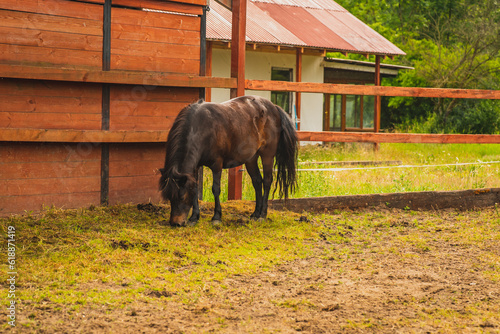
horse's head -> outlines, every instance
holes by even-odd
[[[192,208],[195,197],[197,194],[197,183],[194,177],[189,174],[183,174],[176,172],[167,173],[164,169],[159,169],[162,175],[160,181],[160,188],[162,192],[162,196],[165,200],[169,200],[171,205],[171,212],[169,222],[170,226],[185,226],[187,221],[187,217],[191,208]]]

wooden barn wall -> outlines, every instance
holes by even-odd
[[[0,195],[0,216],[40,210],[45,206],[52,206],[70,208],[93,205],[98,205],[100,201],[100,149],[90,144],[70,144],[0,143],[0,182],[2,191]]]
[[[119,8],[112,8],[111,42],[111,70],[130,70],[177,73],[198,75],[200,70],[200,18],[196,16],[191,16],[165,13],[149,12],[139,10]]]
[[[143,11],[133,9],[113,8],[111,14],[111,70],[135,70],[151,72],[166,72],[180,74],[198,75],[200,70],[200,17]],[[191,88],[156,87],[147,85],[136,86],[128,85],[112,85],[110,89],[110,130],[166,130],[170,129],[176,116],[182,108],[198,99],[200,90]],[[165,145],[147,144],[123,145],[110,145],[109,156],[109,204],[133,202],[159,201],[158,182],[159,176],[156,170],[164,164]]]
[[[9,128],[63,129],[94,130],[101,130],[101,118],[102,89],[100,84],[90,84],[14,79],[1,79],[0,84],[0,127]]]
[[[103,0],[81,2],[65,0],[0,0],[0,63],[99,70],[103,67]],[[75,144],[47,143],[5,143],[0,143],[0,216],[28,211],[39,211],[44,206],[72,208],[99,204],[101,200],[101,173],[102,153],[100,144],[81,143]],[[132,1],[126,0],[113,0],[113,4],[129,5],[136,4],[172,11],[178,6],[179,11],[190,15],[151,12],[130,8],[113,7],[111,11],[111,54],[110,69],[194,75],[200,75],[200,12],[206,0],[191,0],[162,2],[153,0]],[[0,78],[0,128],[74,129],[81,130],[99,130],[103,128],[103,84],[26,80]],[[158,87],[146,85],[110,85],[109,130],[169,130],[179,110],[199,97],[199,90],[195,88]],[[108,200],[110,204],[159,200],[157,169],[162,167],[164,160],[164,144],[109,144]]]
[[[164,162],[165,144],[115,144],[110,146],[110,167],[109,200],[109,204],[126,203],[141,203],[150,201],[155,202],[160,201],[160,194],[158,188],[159,175],[157,169],[163,167]]]
[[[48,65],[100,68],[102,63],[102,52],[103,14],[102,5],[76,2],[64,0],[0,0],[0,62],[5,63],[14,63],[28,65]]]
[[[168,130],[172,125],[176,116],[181,109],[198,98],[199,90],[191,88],[182,88],[139,86],[113,86],[111,90],[110,125],[110,130]],[[163,167],[165,155],[165,144],[115,144],[110,146],[109,159],[109,204],[134,202],[159,201],[158,183],[159,177],[157,169]]]

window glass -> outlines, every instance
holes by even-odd
[[[364,96],[363,99],[364,103],[363,104],[363,128],[374,128],[374,119],[375,101],[375,97],[373,96]]]
[[[271,101],[282,108],[288,113],[290,114],[290,97],[288,92],[271,92]]]
[[[360,128],[361,98],[361,96],[357,95],[346,95],[346,128]]]
[[[292,92],[281,92],[271,91],[271,100],[274,104],[278,105],[284,109],[287,113],[291,115],[292,107]],[[272,68],[271,73],[271,80],[284,81],[293,81],[293,70],[286,68]]]
[[[330,95],[330,125],[329,127],[331,131],[340,131],[341,129],[341,118],[342,100],[342,96],[340,95]]]

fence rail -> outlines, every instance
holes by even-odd
[[[77,82],[105,83],[135,85],[143,85],[173,87],[214,88],[236,88],[236,79],[232,78],[211,77],[203,76],[174,74],[163,72],[150,72],[127,70],[115,70],[105,71],[97,69],[85,69],[63,68],[52,66],[36,66],[9,64],[0,64],[0,78],[30,79],[35,80],[47,80]]]
[[[0,142],[56,142],[77,143],[81,142],[102,143],[155,143],[166,142],[169,131],[148,131],[126,130],[115,131],[93,130],[71,130],[49,129],[22,129],[0,128]],[[298,131],[298,137],[300,141],[343,142],[391,143],[416,143],[439,144],[500,144],[500,135],[446,134],[417,134],[395,133],[361,133]]]
[[[380,143],[418,143],[441,144],[472,144],[470,143],[484,144],[488,143],[493,144],[500,144],[500,135],[486,135],[482,134],[478,135],[470,134],[425,134],[391,133],[372,133],[362,132],[364,133],[328,132],[299,131],[298,136],[300,141],[344,142],[357,142]]]
[[[449,88],[432,88],[410,87],[374,86],[318,83],[302,82],[268,81],[267,80],[246,80],[245,88],[249,90],[272,91],[280,91],[310,93],[344,94],[353,95],[397,96],[406,97],[450,98],[479,99],[500,99],[500,90],[457,89]]]

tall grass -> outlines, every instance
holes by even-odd
[[[480,164],[461,166],[456,163],[477,163],[495,161],[500,161],[500,146],[493,144],[381,144],[379,150],[375,152],[372,145],[354,144],[336,144],[332,145],[310,145],[302,146],[299,153],[299,169],[336,168],[340,167],[319,164],[315,162],[338,161],[400,161],[404,165],[429,166],[421,168],[403,168],[399,167],[385,168],[373,168],[373,166],[344,166],[346,170],[324,171],[298,171],[298,189],[291,197],[308,197],[420,191],[436,191],[459,190],[489,187],[500,187],[500,164]],[[212,178],[210,170],[205,168],[204,175],[204,200],[213,202],[213,196],[211,192]],[[243,184],[243,199],[254,200],[254,191],[249,177],[244,171]],[[227,171],[223,175],[221,199],[227,201]],[[451,166],[435,167],[443,164],[456,164]]]

